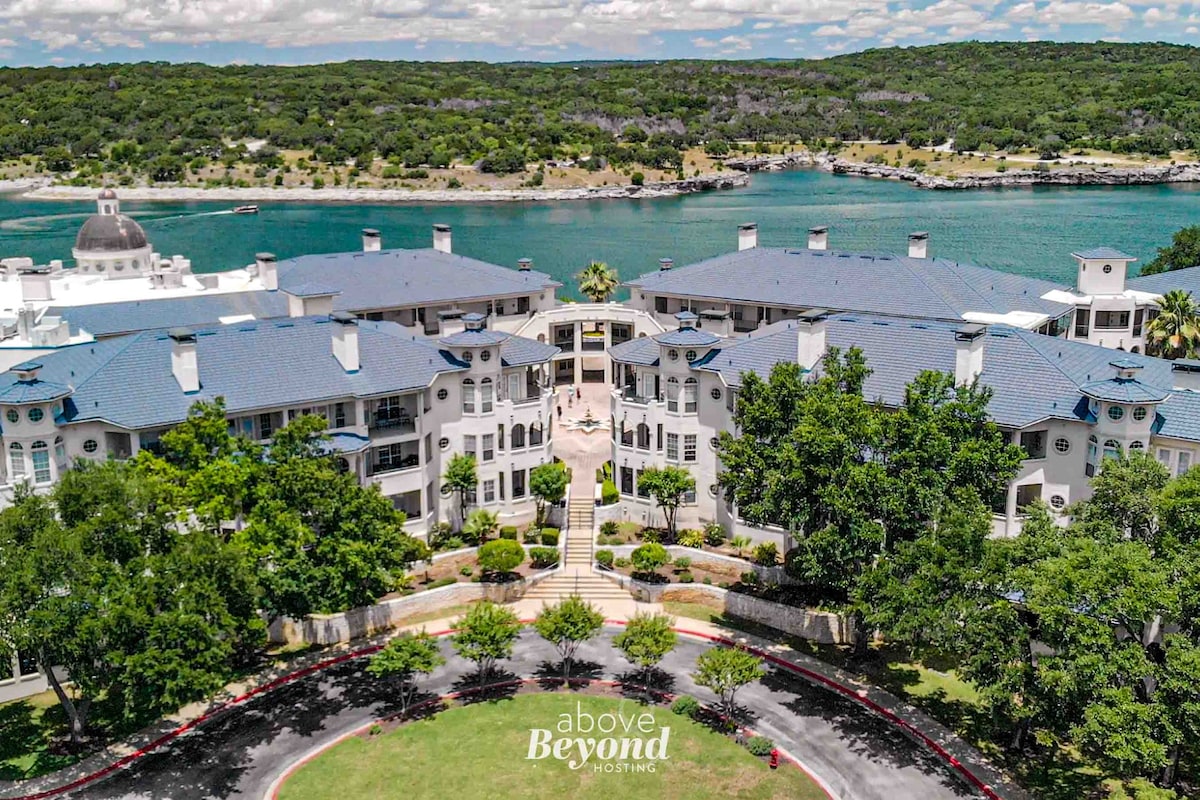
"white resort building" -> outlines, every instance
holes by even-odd
[[[1040,498],[1057,511],[1084,497],[1105,456],[1143,449],[1180,474],[1200,453],[1200,363],[1146,357],[1145,330],[1163,293],[1173,288],[1200,291],[1200,268],[1128,279],[1131,258],[1107,247],[1078,253],[1075,287],[930,257],[928,235],[912,234],[905,256],[828,250],[828,229],[814,227],[804,248],[758,248],[755,225],[740,226],[737,251],[682,267],[663,257],[655,270],[630,281],[627,303],[568,303],[555,297],[561,284],[522,258],[512,268],[453,254],[450,226],[434,225],[432,248],[384,250],[379,231],[364,230],[362,251],[285,259],[261,252],[249,267],[195,275],[186,257],[161,258],[109,189],[78,234],[72,267],[7,257],[0,264],[0,502],[21,482],[44,491],[77,459],[127,458],[156,443],[200,399],[224,398],[231,430],[262,441],[299,414],[316,413],[329,421],[329,447],[364,484],[376,484],[408,517],[414,535],[457,513],[457,501],[440,490],[446,459],[457,453],[475,455],[480,479],[471,504],[494,509],[507,525],[533,518],[529,470],[555,459],[555,428],[564,384],[599,383],[610,392],[609,422],[613,476],[621,498],[603,516],[651,523],[661,518],[638,481],[645,468],[675,463],[693,472],[698,488],[680,513],[683,525],[717,520],[730,530],[785,544],[783,531],[747,529],[720,491],[716,435],[734,429],[732,409],[744,375],[791,361],[814,373],[828,347],[861,347],[872,371],[864,393],[888,406],[901,402],[905,384],[927,369],[954,373],[959,382],[979,381],[993,389],[991,415],[1027,456],[994,520],[998,535],[1016,534],[1025,505]],[[0,680],[0,699],[37,690],[43,680],[21,659],[13,663],[14,681]]]

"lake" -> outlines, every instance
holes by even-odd
[[[122,203],[122,209],[140,221],[158,252],[188,256],[197,271],[212,271],[250,264],[256,251],[270,251],[283,258],[300,254],[357,250],[364,226],[381,229],[385,247],[430,247],[432,223],[452,224],[454,252],[513,267],[521,256],[573,287],[572,275],[591,259],[606,261],[625,279],[656,268],[659,257],[669,256],[681,265],[735,249],[737,224],[758,222],[760,246],[804,246],[808,227],[829,224],[831,249],[905,252],[908,232],[929,230],[933,255],[1061,281],[1073,281],[1075,268],[1070,251],[1101,245],[1113,246],[1146,261],[1181,227],[1200,222],[1200,184],[1125,187],[1040,187],[954,192],[919,190],[898,182],[870,180],[807,170],[754,174],[750,188],[661,199],[479,204],[452,206],[262,204],[258,216],[231,215],[228,203]],[[32,256],[39,264],[54,258],[69,260],[74,237],[84,218],[95,211],[94,203],[28,200],[0,195],[0,257]]]

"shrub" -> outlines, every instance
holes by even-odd
[[[714,521],[707,524],[704,529],[704,539],[706,544],[715,547],[719,546],[724,543],[727,537],[725,529],[720,523]]]
[[[461,188],[462,184],[460,180],[456,177],[452,177],[447,180],[446,188],[450,189],[454,189]]]
[[[712,585],[712,581],[711,577],[707,576],[706,575],[703,579],[703,583],[706,585]]]
[[[645,528],[641,533],[642,540],[647,543],[660,543],[663,538],[663,533],[661,530],[654,528]]]
[[[551,547],[555,547],[558,545],[560,533],[559,529],[555,528],[543,528],[541,532],[541,543],[546,546]]]
[[[473,573],[473,567],[469,565],[463,565],[459,570],[461,575],[470,577]]]
[[[634,550],[631,557],[634,565],[639,572],[648,573],[653,573],[663,566],[667,564],[670,559],[668,551],[659,543],[648,543],[640,546]]]
[[[428,171],[424,169],[412,169],[404,172],[402,176],[405,179],[424,179],[429,177]]]
[[[312,183],[312,188],[315,190],[323,189],[325,186],[325,182],[323,178],[319,177],[314,177]]]
[[[383,733],[383,727],[377,723],[372,725],[369,731],[369,736],[377,736]]]
[[[753,552],[753,560],[758,564],[765,566],[774,566],[777,564],[778,554],[777,546],[772,542],[764,542],[756,546]]]
[[[684,570],[678,574],[678,579],[680,583],[693,583],[695,579],[690,571]]]
[[[437,522],[431,527],[427,538],[429,546],[433,549],[441,549],[449,539],[452,532],[452,528],[450,524],[445,522]]]
[[[478,557],[479,565],[484,572],[504,573],[510,572],[522,563],[526,556],[524,548],[514,541],[503,539],[498,539],[488,542],[480,547]]]
[[[697,717],[701,710],[701,705],[695,698],[689,695],[682,695],[675,700],[670,707],[671,711],[678,715],[693,718]]]
[[[640,171],[634,172],[631,176],[631,184],[636,186],[640,186],[644,185],[645,179],[645,175]]]
[[[613,568],[614,558],[614,553],[610,550],[599,550],[595,552],[595,558],[597,562],[601,567],[609,569]]]
[[[704,542],[704,532],[694,529],[686,529],[678,533],[677,540],[677,544],[685,547],[694,548],[701,548]]]
[[[602,505],[610,505],[618,502],[620,498],[619,492],[614,482],[610,479],[606,479],[602,482],[601,495]]]
[[[740,578],[740,582],[749,586],[755,586],[759,585],[760,581],[759,577],[755,571],[746,571],[741,574]]]
[[[459,536],[451,536],[444,541],[444,546],[445,550],[450,551],[462,549],[466,547],[465,543]]]
[[[426,585],[425,589],[434,589],[457,583],[457,581],[452,575],[432,581]],[[472,571],[471,566],[464,566],[462,569],[462,574],[469,577]]]
[[[630,566],[631,562],[629,558],[623,557],[619,557],[614,560],[614,565],[619,568],[624,568]]]
[[[614,520],[607,520],[600,524],[600,533],[607,536],[618,536],[620,532],[620,525]]]
[[[530,549],[529,553],[533,567],[546,568],[554,565],[558,563],[560,557],[558,549],[553,547],[535,547]]]
[[[674,559],[673,565],[677,568],[685,570],[689,568],[692,562],[691,558],[686,556],[682,556]]]
[[[532,525],[528,526],[522,534],[522,541],[527,544],[535,544],[539,543],[541,536],[540,529]]]
[[[772,740],[766,737],[760,736],[753,736],[746,741],[746,747],[752,755],[759,757],[765,757],[770,755],[775,746]]]
[[[518,529],[514,526],[504,526],[500,528],[499,535],[501,539],[516,541],[518,534]]]

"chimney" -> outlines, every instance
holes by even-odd
[[[186,394],[198,392],[200,388],[197,354],[197,339],[195,333],[187,328],[174,328],[169,331],[168,335],[172,341],[172,372],[182,391]]]
[[[1171,362],[1172,376],[1172,388],[1177,390],[1194,391],[1200,391],[1200,360],[1186,359],[1178,359]]]
[[[956,348],[955,371],[955,385],[971,385],[979,377],[983,370],[984,344],[987,326],[980,324],[967,324],[957,329],[954,334]]]
[[[446,224],[433,224],[433,248],[438,251],[445,253],[452,253],[451,225]]]
[[[256,265],[259,278],[266,290],[270,291],[274,291],[278,290],[278,278],[276,262],[276,257],[273,253],[256,253]]]
[[[340,311],[330,315],[334,328],[332,343],[333,354],[347,373],[355,373],[360,370],[358,327],[358,321],[351,313]]]
[[[817,366],[824,355],[826,348],[826,330],[829,311],[822,308],[814,308],[800,314],[797,320],[798,339],[797,362],[802,368],[810,370]]]
[[[927,259],[929,233],[923,231],[911,233],[908,238],[908,257],[916,259]]]
[[[698,322],[698,315],[689,310],[682,310],[674,315],[677,321],[679,330],[696,329]]]
[[[362,229],[362,238],[363,252],[376,252],[381,250],[381,234],[377,229],[367,228]]]
[[[35,383],[38,379],[38,373],[43,366],[40,362],[32,361],[23,362],[12,367],[12,370],[17,373],[18,381],[24,383]]]
[[[808,250],[818,250],[823,251],[827,249],[828,241],[828,226],[816,226],[809,229],[808,234]]]
[[[35,268],[23,270],[20,275],[22,302],[47,301],[52,300],[51,278],[49,268],[43,267],[35,267]]]
[[[659,258],[659,271],[667,271],[673,268],[673,260],[667,257]]]
[[[532,271],[533,262],[531,258],[525,257],[518,260],[518,270],[524,272]]]
[[[739,226],[738,231],[738,250],[740,251],[757,247],[757,223],[746,223]]]

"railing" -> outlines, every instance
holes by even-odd
[[[601,338],[592,338],[584,337],[581,343],[581,349],[584,351],[603,352],[605,349],[605,341]]]
[[[416,469],[420,468],[420,460],[418,455],[404,457],[397,463],[387,464],[377,463],[369,465],[368,472],[368,477]]]
[[[507,398],[515,405],[522,405],[534,403],[544,399],[545,395],[543,387],[536,385],[527,385],[525,391],[525,396],[518,398]]]
[[[574,352],[574,339],[554,342],[554,346],[558,347],[564,353],[570,353]]]
[[[407,433],[415,431],[415,419],[410,416],[388,416],[384,417],[374,417],[369,424],[369,430],[389,429]]]
[[[653,397],[637,395],[635,387],[624,387],[620,393],[621,398],[623,401],[639,405],[647,405],[657,400]]]

